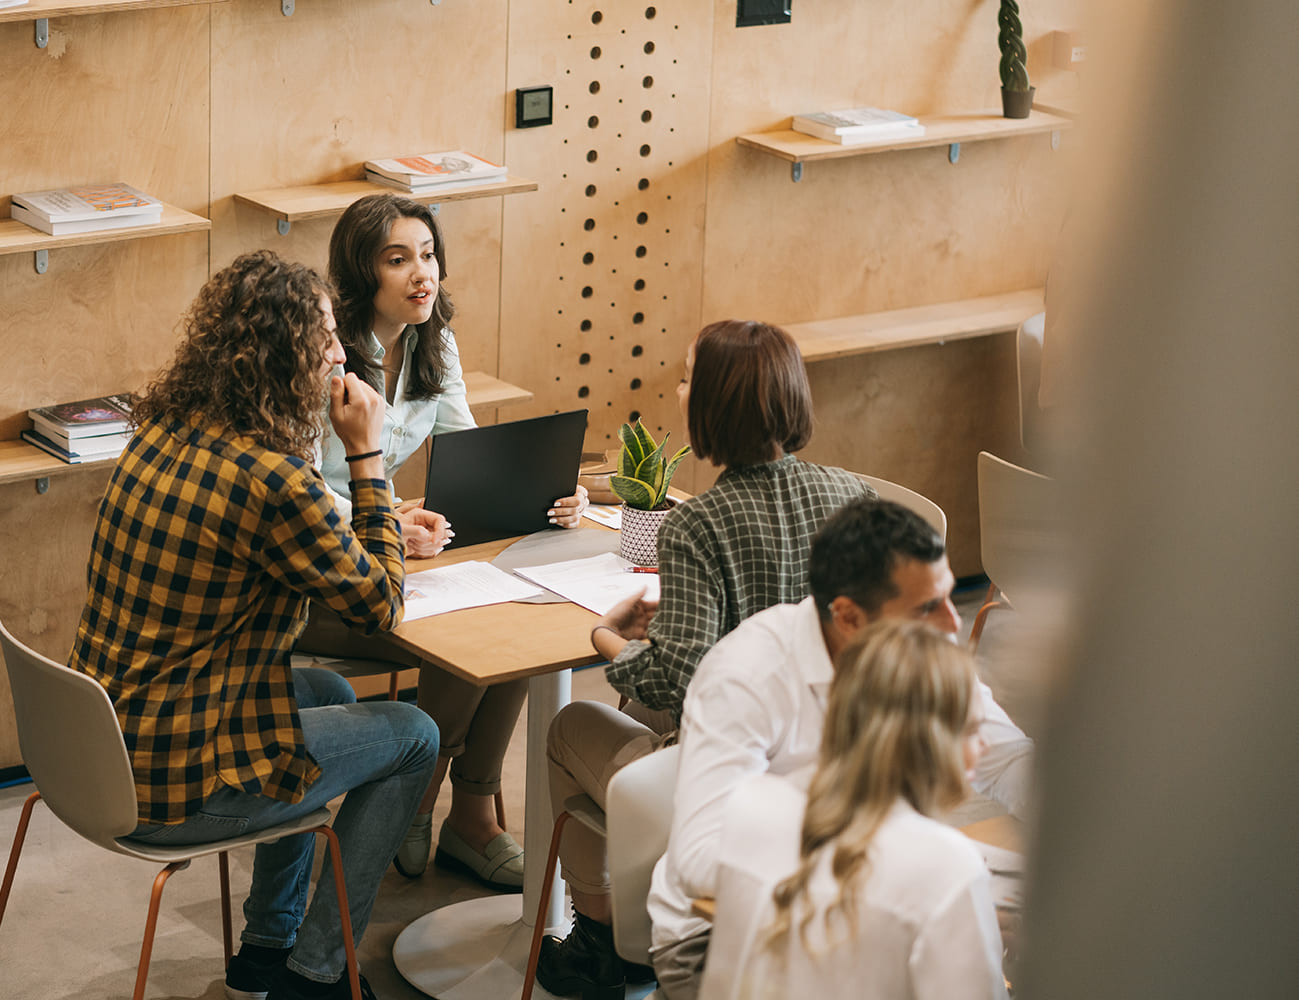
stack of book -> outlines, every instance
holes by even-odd
[[[163,207],[159,200],[123,183],[108,183],[17,194],[12,195],[11,213],[13,218],[50,235],[64,235],[160,223]]]
[[[124,450],[131,437],[130,422],[131,401],[125,395],[114,395],[32,409],[27,412],[34,424],[34,429],[23,431],[21,435],[25,441],[70,464],[115,458]]]
[[[792,130],[829,141],[847,145],[886,140],[893,141],[924,136],[925,128],[916,118],[891,110],[866,107],[827,112],[818,112],[793,116]]]
[[[469,187],[506,176],[507,169],[468,152],[456,150],[396,158],[365,161],[366,179],[373,183],[390,187],[410,193],[423,193]]]

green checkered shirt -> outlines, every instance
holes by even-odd
[[[800,602],[808,594],[808,558],[812,536],[826,519],[848,501],[875,491],[848,471],[803,462],[791,455],[764,465],[726,469],[713,487],[677,506],[664,521],[658,536],[660,606],[648,629],[648,641],[629,641],[606,669],[609,682],[616,690],[652,709],[667,710],[678,724],[686,687],[701,658],[722,637],[752,615],[776,604]]]
[[[174,421],[153,420],[140,427],[117,464],[100,505],[88,567],[89,591],[68,665],[99,680],[115,704],[133,766],[141,822],[175,825],[194,813],[219,787],[228,786],[294,803],[320,772],[304,748],[289,662],[291,649],[305,622],[308,597],[328,605],[349,622],[372,631],[397,625],[403,612],[404,549],[386,483],[381,480],[354,481],[352,529],[340,520],[319,473],[305,460],[265,450],[248,439]]]

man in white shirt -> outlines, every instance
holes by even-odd
[[[687,690],[681,725],[682,753],[668,850],[655,869],[648,905],[653,924],[651,957],[661,988],[669,1000],[695,1000],[707,950],[709,925],[689,911],[692,898],[714,896],[727,798],[744,777],[766,771],[785,775],[815,761],[835,655],[866,625],[883,617],[921,620],[955,637],[961,620],[950,598],[954,581],[940,535],[918,515],[897,504],[876,500],[853,501],[827,520],[812,543],[809,572],[811,596],[797,605],[779,605],[753,616],[717,643],[701,662]],[[988,748],[975,772],[973,786],[1020,816],[1027,809],[1032,745],[981,684],[985,721],[980,733]]]

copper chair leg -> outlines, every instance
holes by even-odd
[[[31,815],[36,802],[41,797],[39,791],[34,791],[27,798],[21,811],[18,826],[16,831],[3,881],[0,885],[0,923],[2,923],[16,870],[17,862],[23,846]]]
[[[572,815],[565,810],[556,818],[548,853],[526,970],[520,1000],[530,1000],[534,987],[541,943],[544,933],[545,915],[549,905],[558,858],[558,854],[563,828]]]
[[[156,877],[153,884],[138,968],[133,1000],[143,1000],[161,897],[165,884],[173,873],[187,869],[191,862],[188,859],[174,862],[162,869]]]
[[[341,857],[340,844],[334,831],[328,826],[320,826],[314,830],[325,837],[328,843],[328,854],[331,862],[338,902],[341,932],[345,951],[347,972],[353,1000],[362,1000],[359,978],[359,968],[356,956],[352,925]]]
[[[390,679],[388,697],[389,701],[394,701],[399,700],[399,680],[400,672],[395,670],[390,673]]]

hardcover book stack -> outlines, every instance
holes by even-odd
[[[155,224],[161,221],[163,206],[159,200],[124,183],[109,183],[16,194],[12,196],[11,214],[13,218],[50,235],[64,235]]]
[[[416,194],[471,187],[507,176],[507,168],[461,150],[455,150],[396,158],[365,161],[366,179],[373,183]]]
[[[916,118],[892,110],[864,107],[828,112],[818,112],[793,116],[792,130],[846,146],[884,140],[893,141],[924,136],[925,128]]]
[[[35,425],[33,430],[24,430],[21,435],[24,440],[46,452],[71,464],[116,458],[125,448],[131,437],[129,398],[123,395],[111,395],[28,410],[28,415]]]

